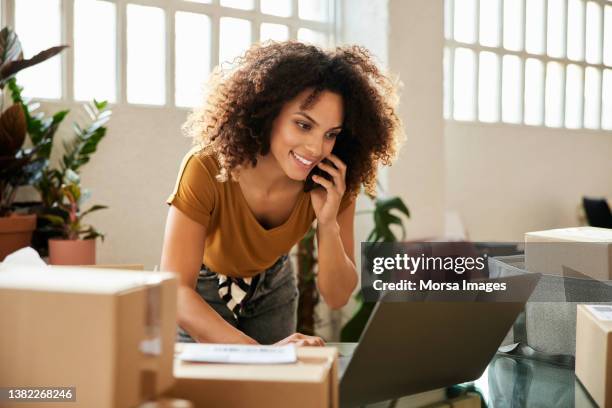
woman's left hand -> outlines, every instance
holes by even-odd
[[[322,161],[318,163],[318,167],[332,176],[333,180],[328,180],[321,176],[314,175],[312,180],[325,188],[316,188],[310,191],[312,205],[316,216],[318,225],[322,226],[336,222],[338,212],[341,200],[345,192],[346,187],[345,183],[346,171],[346,165],[336,156],[331,154],[326,158],[331,161],[334,165],[327,164]]]

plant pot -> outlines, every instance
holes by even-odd
[[[0,261],[3,261],[7,255],[17,250],[30,245],[33,231],[36,227],[36,215],[32,214],[24,215],[16,214],[12,214],[5,217],[0,217]]]
[[[96,254],[95,249],[96,239],[79,240],[49,239],[49,263],[52,265],[93,265],[96,261]]]

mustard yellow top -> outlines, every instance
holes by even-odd
[[[285,223],[271,229],[265,229],[256,218],[249,207],[238,184],[229,177],[226,182],[219,182],[214,178],[219,172],[219,164],[214,156],[192,149],[182,161],[174,190],[166,202],[173,205],[190,218],[206,227],[206,237],[203,263],[215,272],[234,277],[251,277],[272,266],[279,257],[288,252],[307,232],[315,217],[309,193],[301,192],[293,211]],[[351,202],[348,192],[342,199],[339,212],[346,208]]]

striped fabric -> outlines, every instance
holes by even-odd
[[[239,314],[246,303],[252,296],[257,286],[257,282],[259,281],[260,275],[247,278],[231,277],[221,274],[217,274],[218,280],[218,292],[221,298],[232,312],[235,319],[237,319]]]

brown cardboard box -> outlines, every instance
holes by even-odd
[[[75,407],[132,407],[162,392],[173,383],[172,365],[176,319],[176,279],[173,274],[162,273],[56,267],[50,268],[19,267],[0,271],[0,362],[0,384],[4,387],[76,387],[76,401],[68,404]],[[16,403],[16,407],[36,406],[41,403]]]
[[[596,403],[603,408],[612,408],[612,307],[605,305],[578,305],[577,312],[576,355],[575,374]]]
[[[552,275],[583,278],[586,276],[598,280],[612,280],[612,230],[592,227],[577,227],[525,233],[525,266],[527,270]]]
[[[204,407],[289,407],[296,408],[305,407],[337,408],[339,403],[337,369],[337,349],[332,347],[299,347],[297,351],[298,362],[293,364],[263,365],[192,363],[175,360],[174,370],[175,384],[165,396],[190,400],[197,408]],[[181,348],[180,342],[177,346],[177,353]]]

